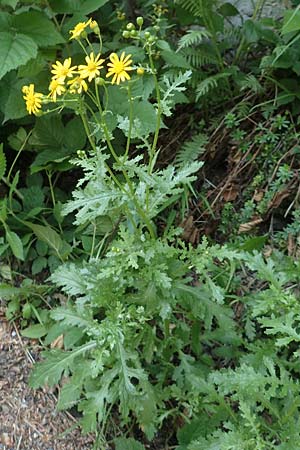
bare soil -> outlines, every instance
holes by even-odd
[[[69,413],[60,412],[56,411],[56,398],[54,394],[45,390],[32,390],[28,385],[27,381],[34,361],[38,359],[41,349],[39,345],[30,340],[22,338],[14,324],[9,324],[5,318],[4,309],[0,307],[0,450],[89,450],[93,449],[94,435],[81,435],[76,419]]]

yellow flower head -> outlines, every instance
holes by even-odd
[[[75,72],[76,72],[77,66],[75,66],[71,67],[71,57],[70,57],[66,59],[65,59],[63,63],[62,63],[58,61],[55,62],[57,63],[52,65],[53,70],[51,70],[51,73],[53,73],[53,79],[58,80],[63,83],[66,77],[72,77]]]
[[[104,59],[100,59],[100,54],[98,54],[95,58],[93,52],[91,52],[90,55],[85,57],[86,65],[79,65],[78,70],[79,68],[79,74],[81,78],[88,78],[89,82],[98,75],[100,74],[100,69],[104,67],[103,66]]]
[[[62,95],[66,90],[64,86],[64,83],[58,79],[52,79],[49,86],[49,91],[50,91],[49,95],[52,99],[55,103],[56,101],[58,96]]]
[[[86,22],[79,22],[73,29],[68,32],[72,34],[72,36],[70,37],[70,41],[72,39],[78,39],[81,35],[85,29],[91,23],[92,19],[91,18]]]
[[[77,76],[77,77],[67,82],[69,83],[66,84],[70,85],[70,93],[75,94],[80,94],[84,91],[83,90],[86,92],[88,88],[88,86],[86,82],[81,76]]]
[[[26,103],[26,108],[30,115],[31,114],[37,115],[37,114],[41,108],[43,94],[35,92],[34,89],[34,84],[30,84],[29,86],[23,86],[22,91],[24,95],[23,96],[24,99]]]
[[[127,72],[134,69],[129,65],[132,63],[131,56],[130,54],[125,57],[125,52],[122,52],[120,59],[116,53],[112,53],[109,57],[109,58],[111,62],[107,64],[109,68],[107,73],[106,76],[107,77],[113,76],[112,80],[112,84],[116,83],[119,84],[121,80],[122,82],[131,78]]]

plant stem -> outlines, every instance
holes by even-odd
[[[23,143],[18,151],[18,152],[10,168],[8,174],[6,178],[6,182],[8,185],[10,181],[10,177],[12,173],[14,167],[22,151],[27,143],[27,142],[33,131],[34,130],[31,130],[26,137]]]
[[[125,155],[127,158],[128,154],[130,145],[132,128],[133,122],[133,104],[131,96],[131,86],[129,81],[128,85],[128,89],[129,105],[129,124],[127,140],[126,145]]]
[[[236,55],[234,59],[233,64],[237,64],[244,49],[244,48],[246,41],[245,35],[243,35],[243,36],[240,43],[236,53]],[[251,20],[256,20],[257,16],[264,6],[266,0],[258,0],[256,3]]]
[[[156,74],[156,70],[154,64],[151,52],[151,48],[149,48],[148,51],[149,60],[155,84],[156,95],[157,101],[157,116],[156,127],[154,135],[150,153],[149,156],[149,165],[148,172],[150,175],[153,169],[153,165],[152,163],[155,156],[156,149],[157,145],[159,132],[161,123],[161,117],[162,113],[161,102],[160,89],[158,81]]]

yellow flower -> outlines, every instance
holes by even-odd
[[[23,96],[24,99],[26,103],[26,108],[30,115],[33,113],[35,116],[39,111],[41,108],[41,106],[43,94],[35,92],[34,89],[34,84],[30,84],[29,86],[23,86],[22,91],[24,95]]]
[[[63,81],[60,81],[60,79],[52,79],[49,86],[50,93],[49,94],[49,95],[55,103],[56,101],[58,96],[62,95],[62,93],[66,91]]]
[[[121,80],[122,82],[126,80],[125,79],[129,80],[130,78],[129,74],[126,72],[134,69],[129,65],[132,63],[132,60],[130,59],[131,55],[127,55],[125,58],[125,52],[122,52],[120,59],[116,53],[112,53],[109,57],[109,58],[111,62],[107,64],[109,68],[106,77],[109,77],[113,75],[112,82],[113,85],[116,81],[117,84],[119,84]]]
[[[79,68],[79,74],[81,78],[88,78],[89,82],[98,75],[100,74],[100,69],[103,68],[102,62],[103,64],[104,60],[105,59],[98,59],[100,58],[100,54],[98,54],[95,59],[93,51],[92,53],[91,51],[90,56],[85,56],[85,60],[87,64],[88,65],[79,65],[78,70]]]
[[[53,79],[58,80],[62,83],[64,81],[66,77],[72,77],[73,75],[76,71],[77,66],[75,66],[71,67],[71,57],[70,57],[66,59],[65,59],[63,63],[62,63],[58,61],[55,62],[57,63],[52,65],[53,70],[51,70],[51,73],[53,73]]]
[[[68,32],[72,34],[72,35],[70,38],[70,40],[76,38],[74,39],[78,39],[87,26],[91,23],[92,19],[91,18],[86,22],[79,22],[73,29]]]
[[[74,94],[79,93],[77,94],[81,94],[83,90],[86,92],[88,88],[88,86],[85,80],[80,76],[77,77],[67,82],[69,83],[66,84],[70,85],[70,93]]]

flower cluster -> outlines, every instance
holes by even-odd
[[[68,92],[71,94],[81,94],[88,90],[88,83],[100,76],[100,70],[104,68],[105,59],[101,58],[101,53],[95,54],[93,51],[85,55],[85,64],[81,64],[77,66],[72,66],[72,61],[71,57],[67,58],[63,62],[57,61],[52,66],[52,77],[49,86],[49,92],[48,96],[55,103],[58,97]],[[119,85],[120,83],[130,79],[129,71],[133,70],[132,64],[131,55],[126,55],[124,51],[120,57],[114,52],[109,57],[108,70],[106,74],[107,78],[112,77],[111,83]],[[27,110],[31,114],[38,114],[42,105],[43,94],[34,92],[34,83],[29,86],[24,86],[22,90]],[[70,31],[71,35],[70,39],[75,39],[80,40],[88,26],[95,32],[99,32],[98,23],[90,19],[86,22],[80,22]]]

